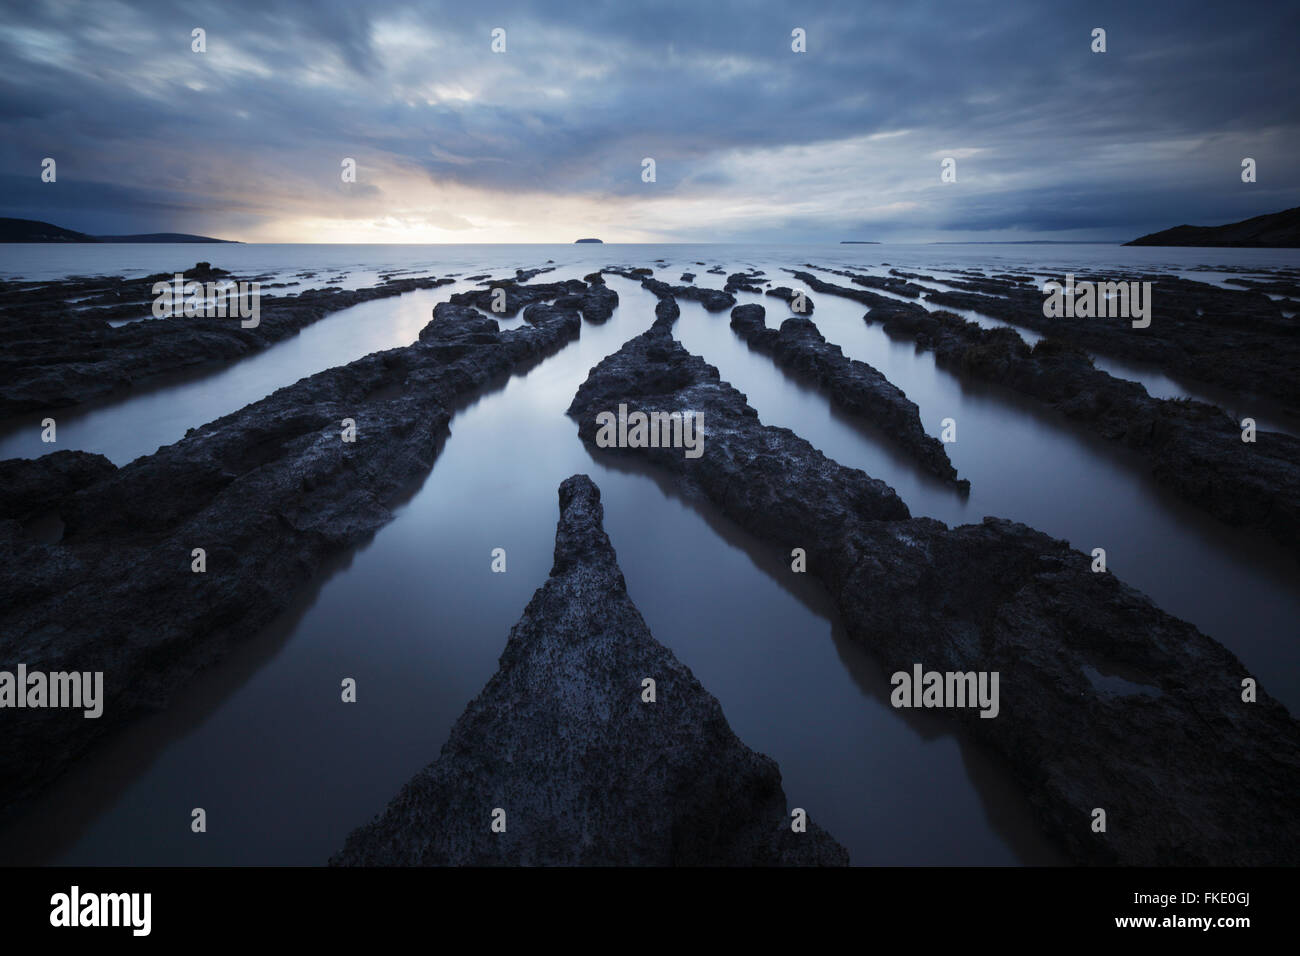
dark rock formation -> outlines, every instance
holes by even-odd
[[[664,323],[658,323],[648,332],[633,339],[595,368],[579,391],[568,413],[579,421],[579,433],[585,440],[594,441],[596,409],[598,402],[623,394],[610,408],[617,408],[620,400],[644,412],[703,409],[704,451],[700,458],[686,459],[680,449],[636,449],[632,452],[653,451],[656,464],[671,457],[673,470],[683,473],[712,494],[730,498],[733,507],[809,538],[835,538],[839,524],[851,514],[878,519],[909,518],[908,508],[887,484],[850,468],[854,480],[838,490],[832,485],[842,479],[842,469],[788,429],[763,427],[742,394],[720,380],[716,369],[682,349]],[[774,473],[799,485],[797,493],[812,499],[838,501],[843,510],[810,517],[807,508],[794,501],[796,490],[767,484]],[[738,469],[751,474],[752,480],[738,484],[732,497],[727,489]],[[811,517],[826,523],[800,531],[800,523]]]
[[[791,306],[791,310],[805,317],[812,315],[814,311],[814,303],[810,296],[804,295],[801,302],[798,298],[799,294],[787,286],[779,286],[766,290],[766,295],[781,299]],[[795,309],[797,303],[799,309]]]
[[[604,271],[637,281],[645,288],[661,300],[669,298],[687,299],[700,302],[706,310],[713,312],[723,311],[737,304],[734,295],[727,291],[687,285],[672,286],[665,282],[652,277],[651,270],[639,268],[633,269],[609,268]]]
[[[756,283],[757,275],[745,272],[737,272],[729,275],[723,289],[730,294],[739,291],[758,293],[763,291],[761,286]]]
[[[0,488],[5,489],[0,501],[0,519],[29,519],[50,512],[63,498],[112,474],[117,469],[105,456],[79,451],[62,450],[33,459],[14,459],[0,460]]]
[[[1253,217],[1242,221],[1214,227],[1183,225],[1143,236],[1124,244],[1131,246],[1255,247],[1300,248],[1300,206],[1280,212]]]
[[[346,865],[845,865],[848,853],[813,823],[805,833],[793,833],[776,763],[746,747],[731,730],[718,703],[672,653],[654,639],[629,596],[604,526],[599,491],[589,478],[579,474],[560,485],[560,510],[553,569],[511,632],[497,672],[456,723],[438,760],[412,778],[377,819],[353,832],[332,864]],[[506,832],[491,831],[494,809],[505,810]],[[642,680],[654,679],[656,701],[643,702]]]
[[[516,268],[515,282],[520,284],[529,282],[538,275],[550,272],[555,271],[554,266],[549,267],[543,267],[527,269]]]
[[[0,243],[32,243],[55,242],[102,243],[230,243],[234,241],[189,234],[163,233],[124,235],[90,235],[66,229],[41,221],[0,217]]]
[[[0,417],[73,405],[131,387],[163,373],[249,355],[290,336],[331,313],[365,302],[452,283],[453,279],[399,279],[364,290],[314,289],[290,296],[261,296],[258,325],[244,329],[240,319],[175,316],[110,326],[108,319],[148,315],[153,297],[150,290],[154,281],[172,281],[170,274],[136,280],[98,279],[48,285],[0,283]],[[210,281],[230,275],[222,270],[197,268],[186,273],[187,281]],[[92,288],[97,290],[75,309],[66,304],[67,299]]]
[[[1230,389],[1242,395],[1264,394],[1287,406],[1294,417],[1300,414],[1300,320],[1283,315],[1283,303],[1270,299],[1263,289],[1232,290],[1171,275],[1125,277],[1124,281],[1152,281],[1152,318],[1150,327],[1135,330],[1127,319],[1080,318],[1075,320],[1043,316],[1044,293],[1036,286],[995,282],[951,283],[965,291],[929,291],[926,298],[930,304],[977,311],[1075,344],[1095,352],[1157,366],[1169,374]],[[1076,281],[1117,281],[1114,276],[1076,275]]]
[[[592,286],[583,296],[580,308],[584,318],[591,322],[604,322],[610,318],[619,301],[618,293],[602,283]]]
[[[573,279],[553,283],[525,284],[525,279],[498,279],[490,282],[487,288],[471,290],[453,294],[449,300],[451,304],[473,306],[493,316],[513,317],[531,304],[547,302],[567,296],[584,296],[588,294],[588,285],[581,280]],[[499,308],[495,307],[498,302],[502,303]],[[502,292],[503,296],[498,295],[498,290]]]
[[[654,325],[671,327],[680,316],[680,308],[674,297],[661,298],[657,303],[655,311],[656,319]]]
[[[182,440],[118,469],[93,456],[61,454],[2,463],[4,487],[19,489],[0,523],[0,662],[46,671],[104,671],[104,716],[89,720],[69,710],[5,710],[0,745],[0,816],[31,796],[107,733],[143,712],[159,709],[192,674],[271,621],[318,572],[327,557],[362,543],[391,517],[391,509],[432,468],[454,410],[481,389],[577,338],[582,324],[576,312],[558,310],[526,328],[505,331],[475,310],[443,303],[416,342],[313,375],[223,418],[189,431]],[[61,518],[65,530],[57,545],[32,541],[18,519],[39,511]],[[194,548],[206,550],[206,573],[190,570]],[[342,419],[355,420],[355,442],[342,441]]]
[[[1023,525],[995,518],[953,529],[929,518],[906,519],[906,509],[879,481],[831,461],[789,431],[762,425],[753,409],[701,359],[686,352],[665,329],[651,329],[596,366],[568,409],[594,454],[638,457],[679,476],[739,524],[779,549],[806,548],[809,570],[826,583],[850,635],[876,657],[887,673],[910,672],[916,663],[941,672],[999,672],[1001,705],[996,718],[981,718],[976,708],[952,708],[950,714],[1000,757],[1027,796],[1044,833],[1079,863],[1150,865],[1288,865],[1300,857],[1300,726],[1263,690],[1253,704],[1242,701],[1242,680],[1250,673],[1232,653],[1109,574],[1090,572],[1091,558]],[[595,448],[595,414],[623,403],[641,409],[696,409],[707,426],[703,456],[691,461],[672,448]],[[1106,832],[1091,830],[1096,807],[1106,811]]]
[[[1240,426],[1219,409],[1199,402],[1152,399],[1141,385],[1114,377],[1094,367],[1088,355],[1073,345],[1048,338],[1031,348],[1010,329],[984,329],[955,315],[824,282],[802,271],[794,275],[815,290],[859,300],[872,306],[865,319],[882,323],[888,333],[913,338],[920,347],[936,352],[936,361],[971,377],[998,384],[1038,399],[1098,435],[1142,452],[1157,480],[1230,525],[1264,530],[1300,557],[1300,439],[1282,433],[1258,432],[1256,443],[1243,443]]]
[[[940,441],[925,432],[917,405],[875,368],[863,362],[846,358],[838,346],[828,343],[811,320],[800,317],[786,318],[777,331],[765,327],[765,309],[755,303],[735,307],[731,314],[731,326],[752,347],[774,358],[778,365],[790,373],[813,381],[842,409],[873,423],[935,476],[954,483],[962,490],[969,491],[969,481],[956,479],[957,473]]]
[[[696,274],[689,272],[684,272],[680,277],[679,281],[686,282],[692,282],[696,279]]]
[[[914,299],[918,298],[928,291],[925,287],[919,286],[898,277],[882,277],[862,274],[821,266],[805,265],[848,278],[855,284],[868,288],[882,290]]]

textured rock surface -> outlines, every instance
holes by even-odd
[[[795,309],[798,293],[786,286],[779,286],[766,291],[766,295],[782,299],[792,307],[792,311],[798,311],[802,316],[807,317],[812,315],[814,311],[814,302],[810,296],[804,295],[799,308]]]
[[[108,319],[149,315],[152,296],[148,291],[154,281],[171,281],[172,275],[159,275],[136,280],[106,279],[72,281],[55,285],[18,284],[0,288],[0,418],[27,412],[70,406],[131,387],[163,373],[249,355],[294,334],[331,313],[365,302],[452,283],[453,279],[394,279],[363,290],[313,289],[292,296],[261,296],[258,326],[243,329],[239,317],[216,318],[175,316],[111,326]],[[191,269],[185,273],[187,281],[218,281],[230,277],[220,269]],[[63,300],[89,290],[88,283],[97,291],[75,309]]]
[[[881,288],[914,298],[924,293],[928,305],[975,311],[1082,347],[1101,355],[1109,355],[1160,368],[1168,374],[1229,389],[1243,395],[1265,395],[1282,404],[1293,417],[1300,416],[1300,318],[1283,314],[1294,309],[1294,303],[1270,298],[1268,294],[1294,294],[1295,278],[1267,283],[1244,280],[1227,280],[1246,287],[1243,291],[1167,274],[1092,274],[1082,271],[1075,273],[1076,286],[1078,282],[1151,281],[1151,325],[1136,330],[1126,318],[1053,318],[1042,315],[1045,296],[1040,281],[1013,274],[940,280],[948,288],[933,291],[908,283],[906,288],[888,284],[899,281],[860,276],[839,270],[824,270],[849,277],[854,284],[870,288]],[[868,305],[878,304],[868,295],[854,297]],[[1064,275],[1055,279],[1064,285]]]
[[[728,291],[688,285],[674,286],[652,277],[652,270],[644,268],[626,269],[608,268],[603,271],[618,275],[640,282],[642,286],[661,300],[671,298],[685,299],[699,302],[708,311],[716,312],[732,308],[736,303],[735,297]]]
[[[350,865],[844,865],[848,853],[811,821],[807,833],[793,833],[776,763],[746,747],[731,730],[718,703],[673,654],[653,638],[629,596],[605,530],[599,492],[587,476],[573,476],[560,486],[560,514],[552,572],[511,632],[497,672],[456,723],[438,760],[413,778],[375,821],[353,832],[332,863]],[[506,811],[506,832],[492,832],[490,825],[495,808]],[[656,702],[642,701],[642,679],[656,680]]]
[[[930,312],[918,305],[880,297],[870,292],[829,284],[806,272],[794,275],[815,290],[852,298],[870,305],[867,321],[880,322],[889,333],[914,339],[920,347],[933,351],[940,364],[1036,398],[1105,439],[1119,442],[1144,454],[1156,479],[1230,525],[1264,530],[1300,558],[1300,439],[1282,433],[1258,432],[1256,443],[1243,443],[1240,426],[1219,408],[1192,401],[1153,399],[1140,384],[1114,377],[1096,367],[1081,349],[1054,339],[1044,339],[1031,349],[1012,329],[984,329],[948,312]]]
[[[184,439],[118,469],[96,456],[53,456],[0,464],[7,486],[24,490],[0,520],[0,668],[22,662],[31,670],[103,671],[106,704],[99,720],[60,710],[6,710],[0,744],[0,815],[34,793],[104,734],[144,711],[161,707],[190,675],[272,620],[318,572],[327,556],[362,543],[392,516],[391,510],[432,468],[456,406],[508,373],[518,371],[578,336],[582,324],[576,312],[559,310],[528,326],[505,331],[475,310],[442,303],[413,346],[381,352],[302,380],[244,409],[188,432]],[[33,539],[19,519],[50,512],[64,522],[62,539],[52,545]],[[193,548],[206,549],[206,574],[190,571]],[[356,442],[341,441],[341,420],[356,421]]]
[[[957,473],[940,441],[924,431],[917,405],[870,364],[846,358],[839,347],[827,342],[810,319],[799,317],[786,318],[777,331],[766,327],[764,307],[756,304],[736,306],[731,313],[731,326],[752,347],[774,358],[778,365],[790,373],[813,381],[824,390],[837,406],[880,427],[887,436],[921,463],[931,473],[969,491],[969,481],[956,479]]]
[[[1000,672],[1000,714],[985,720],[974,708],[947,711],[1000,757],[1029,800],[1044,833],[1078,862],[1105,864],[1288,864],[1300,859],[1300,838],[1293,824],[1300,810],[1300,725],[1262,689],[1256,703],[1243,703],[1241,683],[1250,671],[1228,650],[1108,574],[1091,572],[1091,558],[1026,526],[999,519],[953,528],[928,518],[908,519],[904,505],[861,471],[838,465],[786,430],[762,425],[753,409],[701,359],[686,352],[665,328],[653,328],[595,366],[568,411],[594,453],[636,457],[677,474],[747,529],[787,554],[795,547],[807,549],[808,569],[826,584],[849,632],[890,674],[922,664],[926,670]],[[673,448],[595,449],[596,413],[623,403],[642,409],[694,408],[707,424],[703,456],[692,461]],[[1091,832],[1093,808],[1106,810],[1108,830]]]
[[[492,280],[487,289],[469,291],[453,294],[449,300],[451,304],[475,307],[491,315],[513,317],[528,306],[567,296],[583,297],[589,288],[582,280],[573,279],[560,282],[526,285],[522,279]],[[499,295],[498,290],[505,294]],[[499,302],[499,307],[493,308]]]

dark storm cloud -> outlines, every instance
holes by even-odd
[[[52,219],[77,210],[73,228],[201,231],[195,223],[245,223],[318,207],[321,215],[373,214],[363,181],[344,203],[337,191],[339,157],[501,195],[536,193],[613,202],[725,199],[720,208],[770,208],[768,215],[674,225],[665,238],[815,238],[849,227],[908,237],[1006,230],[1125,236],[1186,221],[1219,221],[1300,204],[1296,157],[1299,89],[1293,46],[1300,20],[1295,4],[963,3],[942,4],[556,3],[407,4],[261,1],[200,4],[47,2],[6,10],[0,44],[0,173],[31,183],[4,191],[3,214]],[[39,160],[60,156],[60,198],[38,188]],[[939,157],[958,157],[958,183],[938,188]],[[1246,155],[1260,162],[1260,183],[1240,184],[1238,163]],[[507,28],[508,53],[489,52],[490,30]],[[1106,28],[1108,53],[1089,53],[1090,30]],[[808,53],[791,53],[790,30],[807,30]],[[189,51],[193,27],[207,30],[207,54]],[[639,176],[646,155],[657,161],[653,191]],[[819,155],[840,157],[834,169],[818,165]]]

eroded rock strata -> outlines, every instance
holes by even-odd
[[[864,290],[833,285],[799,271],[794,275],[816,291],[853,298],[870,306],[866,321],[878,322],[893,335],[911,338],[922,348],[934,351],[938,363],[970,376],[1013,389],[1041,401],[1100,436],[1141,452],[1149,463],[1153,476],[1188,500],[1231,525],[1264,531],[1300,558],[1300,439],[1283,433],[1258,432],[1254,443],[1243,442],[1241,426],[1220,409],[1200,402],[1152,398],[1140,384],[1114,377],[1095,367],[1085,351],[1056,339],[1044,339],[1031,348],[1010,328],[986,329],[945,311],[930,312],[919,305],[881,297]]]
[[[827,342],[811,320],[798,316],[786,318],[777,331],[765,325],[765,308],[756,304],[745,304],[732,309],[730,326],[752,347],[772,357],[780,367],[795,375],[815,382],[837,406],[880,427],[891,440],[909,453],[931,473],[968,491],[970,481],[957,479],[957,473],[940,441],[925,432],[917,405],[875,368],[867,363],[846,358],[839,347]]]
[[[258,325],[244,328],[239,317],[171,316],[112,326],[109,319],[149,315],[151,297],[143,299],[154,281],[172,281],[170,274],[136,280],[98,279],[94,295],[74,309],[65,299],[86,288],[75,282],[64,288],[56,284],[0,290],[0,417],[78,404],[144,383],[154,376],[196,366],[243,357],[289,337],[327,315],[358,304],[452,283],[450,278],[393,279],[368,289],[346,290],[335,288],[310,289],[291,296],[261,296]],[[226,281],[230,274],[218,269],[186,271],[186,281]]]
[[[794,833],[776,763],[746,747],[730,728],[719,704],[673,654],[655,640],[629,596],[603,523],[599,491],[587,476],[577,475],[560,485],[560,512],[552,571],[512,630],[497,672],[457,721],[438,759],[408,782],[378,818],[353,832],[331,863],[343,865],[845,865],[848,853],[810,820],[807,832]],[[655,702],[643,701],[643,679],[655,680]],[[493,812],[504,811],[505,832],[492,831]]]
[[[1107,573],[1092,573],[1090,557],[1024,525],[997,518],[952,529],[933,519],[908,517],[905,506],[876,479],[830,460],[788,430],[764,426],[739,392],[720,380],[716,370],[675,342],[667,328],[652,328],[594,367],[568,410],[594,453],[638,458],[679,476],[744,527],[788,554],[795,547],[807,549],[808,569],[826,583],[851,637],[873,654],[886,673],[910,672],[916,663],[941,672],[999,672],[1001,710],[989,720],[970,707],[947,711],[1002,759],[1025,794],[1045,834],[1076,861],[1096,864],[1287,865],[1300,857],[1294,821],[1300,809],[1300,725],[1262,689],[1253,704],[1241,699],[1246,667],[1228,650]],[[674,448],[595,449],[596,415],[621,403],[643,410],[699,409],[706,424],[704,454],[691,460]],[[1093,832],[1095,809],[1106,811],[1106,832]]]
[[[1288,303],[1269,298],[1267,292],[1282,293],[1294,287],[1293,281],[1267,284],[1236,290],[1168,274],[1100,275],[1082,270],[1075,274],[1075,283],[1151,282],[1149,328],[1133,328],[1129,318],[1056,318],[1043,316],[1045,295],[1038,282],[1026,283],[1019,277],[982,277],[960,281],[949,279],[937,280],[952,288],[933,290],[912,286],[932,306],[971,310],[1075,344],[1094,352],[1159,367],[1168,374],[1229,389],[1241,395],[1265,395],[1283,404],[1292,415],[1300,415],[1300,319],[1283,314]],[[883,288],[915,298],[911,291],[878,284],[876,278],[827,269],[849,277],[854,284]],[[1054,280],[1064,285],[1064,275]]]
[[[456,406],[504,375],[523,368],[577,337],[582,326],[577,311],[557,310],[524,327],[506,331],[473,309],[442,303],[414,345],[378,353],[301,380],[239,411],[190,431],[182,440],[118,469],[98,456],[70,453],[0,463],[6,486],[18,490],[0,519],[0,663],[25,663],[30,671],[104,671],[104,716],[94,720],[66,710],[9,710],[0,740],[0,815],[33,794],[106,733],[145,711],[159,709],[189,676],[273,619],[334,553],[360,544],[393,516],[391,510],[431,469]],[[62,538],[51,544],[29,532],[33,519],[61,519]],[[205,549],[206,572],[192,571],[195,548]],[[355,442],[343,441],[343,419],[355,421]]]
[[[791,306],[792,310],[806,317],[811,316],[814,311],[814,303],[811,297],[804,295],[800,299],[800,294],[785,285],[766,290],[766,295],[781,299]]]
[[[597,272],[583,280],[573,279],[551,283],[525,284],[525,280],[533,277],[535,272],[520,272],[517,279],[493,280],[486,289],[476,290],[453,294],[449,301],[456,305],[472,306],[488,314],[512,317],[535,306],[551,303],[560,310],[579,311],[588,321],[600,323],[608,320],[618,303],[617,292],[607,287]]]
[[[671,298],[685,299],[699,302],[707,311],[716,312],[732,308],[736,303],[735,297],[728,291],[688,285],[673,286],[661,280],[653,278],[651,270],[643,268],[627,269],[607,268],[602,271],[637,281],[645,288],[661,300]]]

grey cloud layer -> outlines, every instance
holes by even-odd
[[[965,3],[888,5],[629,3],[491,4],[259,3],[50,3],[5,10],[0,89],[0,174],[8,176],[3,214],[52,219],[36,178],[40,156],[60,156],[62,179],[79,181],[80,220],[60,223],[94,232],[127,227],[197,230],[194,217],[224,223],[284,215],[286,207],[338,206],[338,158],[355,155],[362,167],[421,170],[430,180],[501,193],[525,192],[628,201],[721,196],[771,209],[764,223],[701,222],[688,238],[824,238],[827,228],[881,231],[1091,230],[1117,237],[1185,221],[1217,221],[1300,204],[1296,173],[1298,80],[1293,46],[1300,22],[1296,4]],[[813,147],[906,130],[815,176],[770,157],[783,148]],[[937,195],[938,156],[961,152],[958,187]],[[792,217],[778,206],[828,186],[825,205]],[[1234,170],[1244,154],[1260,161],[1260,183],[1244,192]],[[1092,56],[1086,47],[1092,26],[1107,28],[1109,53]],[[489,32],[498,25],[508,29],[508,54],[489,53]],[[653,195],[639,177],[643,155],[659,163]],[[207,29],[208,53],[191,54],[188,35],[195,25]],[[809,53],[790,53],[790,29],[807,29]],[[907,204],[895,213],[854,214],[893,199]],[[357,189],[358,215],[373,214]]]

